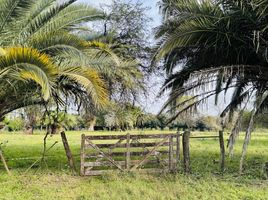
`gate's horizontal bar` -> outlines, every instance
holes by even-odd
[[[84,167],[93,167],[108,166],[114,166],[113,163],[112,163],[108,161],[100,161],[96,162],[86,162],[84,163]],[[126,162],[127,161],[115,161],[116,164],[123,166],[125,166]],[[159,162],[156,160],[150,160],[145,164],[155,164]],[[136,164],[141,160],[131,160],[130,163],[132,165]]]
[[[85,169],[85,171],[84,175],[89,176],[96,176],[105,174],[109,173],[113,173],[116,171],[114,170],[95,170]]]
[[[127,136],[128,135],[89,135],[84,137],[87,139],[94,140],[104,140],[121,139],[125,138],[126,140]],[[177,136],[177,134],[145,134],[143,135],[130,135],[130,139],[138,139],[155,138],[163,138],[171,136]]]
[[[148,152],[149,151],[140,152],[142,151],[138,152],[134,152],[134,151],[132,152],[130,151],[131,156],[143,156],[147,154]],[[125,156],[126,152],[110,152],[112,153],[107,153],[107,155],[112,156]],[[98,153],[96,154],[91,153],[85,156],[87,158],[102,158],[103,156]],[[170,152],[167,150],[157,150],[152,156],[158,155],[161,154],[167,154]]]
[[[114,169],[116,170],[95,170],[85,169],[85,173],[83,173],[87,176],[96,176],[106,174],[113,173],[118,170]],[[145,168],[141,169],[138,169],[132,172],[136,173],[134,172],[145,173],[161,173],[168,172],[168,169],[151,168]]]
[[[84,137],[87,139],[92,140],[109,140],[122,139],[126,138],[126,135],[89,135]]]
[[[135,147],[152,147],[156,146],[159,142],[147,142],[145,143],[130,143],[130,148]],[[124,148],[126,147],[126,143],[120,144],[122,143],[118,144],[115,145],[117,146],[113,146],[116,144],[96,144],[99,148],[107,148],[112,147],[113,149],[116,148]],[[90,144],[86,144],[85,147],[86,149],[91,148],[91,145]],[[162,146],[169,146],[169,142],[166,142],[161,145]]]

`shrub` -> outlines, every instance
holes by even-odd
[[[16,131],[23,130],[24,124],[24,120],[22,118],[18,117],[11,119],[5,119],[5,121],[4,121],[8,129],[8,131]]]

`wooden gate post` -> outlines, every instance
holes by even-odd
[[[178,131],[176,135],[176,159],[175,166],[175,170],[178,171],[178,167],[180,163],[180,132]]]
[[[126,170],[129,171],[130,169],[130,135],[131,134],[127,133],[126,138],[126,151],[127,149],[126,154]]]
[[[184,172],[186,173],[190,173],[190,152],[189,145],[190,133],[189,131],[185,131],[183,134],[183,154],[184,168]]]
[[[85,175],[85,169],[84,165],[85,161],[85,134],[82,134],[81,137],[81,144],[80,159],[80,175],[83,176]]]
[[[172,134],[169,138],[169,171],[172,172],[174,171],[174,162],[173,153],[174,155],[173,148],[173,138]]]
[[[64,131],[62,131],[61,134],[61,136],[64,147],[68,161],[68,163],[73,172],[74,175],[76,171],[76,169],[73,157],[69,146],[68,141],[66,137],[66,135]]]
[[[220,150],[221,154],[220,165],[221,172],[224,172],[225,166],[225,148],[224,144],[223,131],[219,131],[219,138]]]

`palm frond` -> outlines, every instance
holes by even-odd
[[[18,80],[33,81],[40,86],[42,91],[43,97],[46,101],[49,97],[51,92],[51,81],[55,78],[57,71],[50,58],[44,54],[39,53],[37,50],[30,48],[17,47],[15,48],[9,48],[5,49],[6,54],[0,57],[0,67],[1,71],[8,71],[12,70],[13,73],[9,76]]]
[[[71,84],[73,82],[76,84],[80,85],[90,96],[93,102],[96,107],[102,107],[106,105],[108,101],[108,93],[105,85],[104,80],[101,79],[97,71],[96,70],[84,67],[67,67],[65,68],[61,68],[60,75],[62,80],[66,81],[67,78],[69,80],[67,84]]]

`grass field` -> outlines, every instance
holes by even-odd
[[[186,176],[181,172],[177,174],[156,175],[124,174],[115,173],[98,177],[86,177],[72,176],[68,168],[66,159],[60,136],[58,135],[48,138],[48,147],[56,141],[59,141],[48,153],[46,159],[46,165],[39,166],[38,163],[31,169],[27,170],[41,155],[44,135],[41,132],[34,135],[26,135],[19,133],[0,133],[0,141],[4,143],[3,148],[5,156],[13,174],[10,178],[5,172],[2,163],[0,163],[0,199],[78,199],[82,200],[89,199],[177,199],[258,199],[268,199],[268,182],[264,178],[263,169],[263,164],[268,161],[268,133],[264,131],[253,133],[245,165],[246,168],[244,176],[238,176],[237,172],[243,136],[241,135],[241,139],[235,149],[235,156],[232,160],[227,157],[225,175],[220,175],[218,162],[219,156],[219,149],[218,140],[210,139],[211,140],[192,139],[190,143],[191,155],[191,166],[192,174]],[[80,136],[83,132],[68,132],[67,137],[78,166],[79,166]],[[109,134],[106,132],[96,132],[94,134]],[[155,133],[160,131],[146,131],[146,133]],[[137,133],[140,131],[133,131]],[[122,132],[119,134],[126,134]]]

